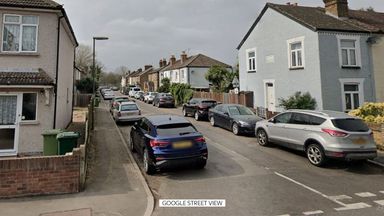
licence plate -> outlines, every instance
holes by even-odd
[[[362,145],[367,144],[367,140],[363,138],[359,137],[361,138],[352,139],[352,142],[355,144]]]
[[[174,142],[173,144],[173,148],[175,149],[179,149],[190,148],[192,146],[192,142],[190,141],[180,141],[178,142]]]

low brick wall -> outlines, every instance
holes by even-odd
[[[80,187],[79,183],[80,175],[80,151],[74,151],[72,155],[60,156],[15,158],[9,159],[0,159],[0,198],[5,198],[40,195],[73,193],[78,192]]]

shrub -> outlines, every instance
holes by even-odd
[[[312,97],[309,92],[307,92],[303,94],[299,91],[287,99],[280,98],[279,101],[279,106],[282,107],[287,110],[290,109],[304,109],[313,110],[316,108],[317,104],[316,100],[313,98]]]
[[[161,81],[161,85],[158,89],[158,92],[163,92],[165,93],[170,92],[170,79],[168,78],[163,78]]]
[[[353,110],[349,112],[350,115],[359,117],[363,119],[365,121],[370,123],[374,123],[383,124],[384,122],[384,103],[365,103],[365,104],[357,109]]]
[[[93,80],[91,78],[87,77],[80,80],[76,81],[76,86],[77,90],[78,90],[82,93],[92,93],[93,91]],[[98,88],[98,84],[96,81],[95,87],[96,89]]]
[[[186,102],[191,99],[193,95],[193,91],[190,86],[191,85],[180,83],[173,83],[170,87],[170,91],[173,96],[175,100],[175,104],[178,105],[180,105]]]

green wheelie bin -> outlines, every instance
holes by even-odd
[[[63,132],[59,134],[56,137],[58,141],[58,151],[59,155],[64,155],[68,152],[72,152],[74,147],[75,149],[77,146],[77,141],[80,136],[80,134],[76,132]]]
[[[55,155],[59,154],[58,153],[58,143],[56,138],[58,134],[63,132],[63,130],[61,129],[53,129],[49,130],[45,130],[42,134],[44,143],[43,146],[43,152],[44,156]]]

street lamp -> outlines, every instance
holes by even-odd
[[[93,37],[93,63],[92,78],[93,82],[92,84],[93,94],[91,102],[92,104],[92,121],[91,128],[93,131],[94,127],[94,119],[95,121],[93,109],[95,102],[95,96],[96,92],[95,87],[96,86],[95,83],[96,65],[95,64],[95,41],[98,40],[107,40],[110,38],[106,37]]]

